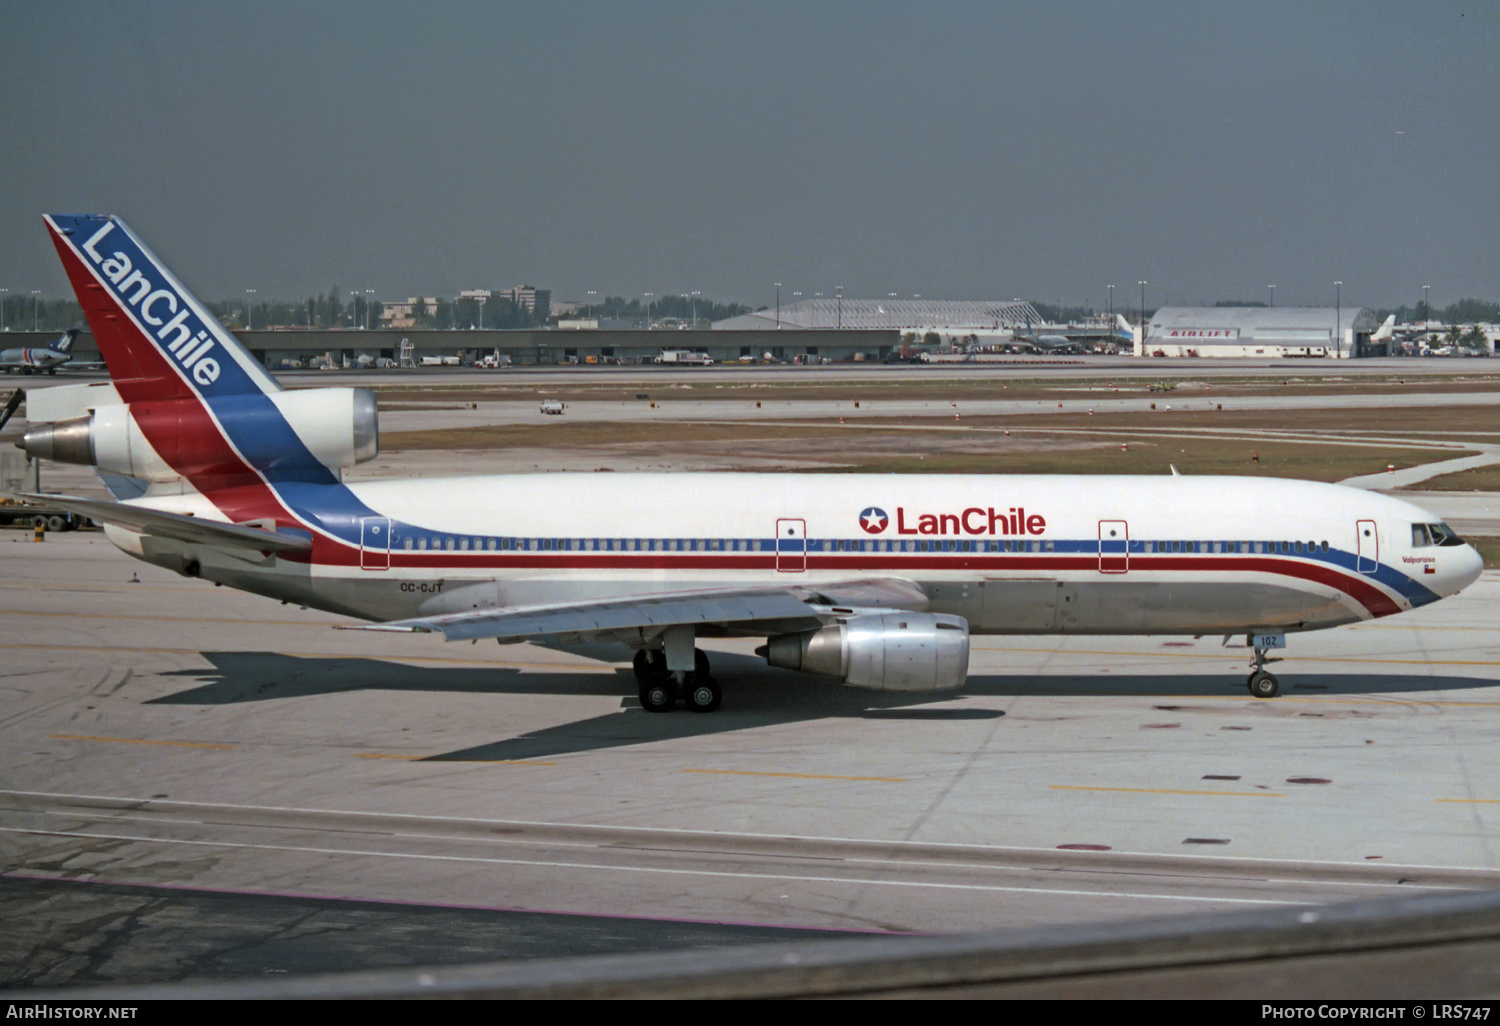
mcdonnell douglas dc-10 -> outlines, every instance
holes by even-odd
[[[757,637],[768,663],[882,691],[932,691],[960,687],[967,676],[971,634],[1245,635],[1253,656],[1248,690],[1267,699],[1279,691],[1266,651],[1284,647],[1286,635],[1397,614],[1453,594],[1478,579],[1482,559],[1437,518],[1409,503],[1361,490],[1319,483],[1229,477],[788,475],[677,473],[539,474],[345,483],[341,472],[377,455],[377,404],[366,389],[284,390],[119,219],[53,215],[47,225],[108,367],[113,387],[72,386],[32,397],[45,422],[33,423],[22,444],[33,456],[96,467],[119,501],[48,498],[105,524],[109,538],[126,553],[185,575],[365,620],[357,629],[442,633],[446,638],[557,643],[614,640],[632,649],[641,705],[649,711],[716,709],[722,695],[696,637]]]

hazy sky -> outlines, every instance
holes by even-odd
[[[1500,5],[1493,1],[1200,3],[803,2],[251,3],[6,0],[0,20],[0,289],[68,294],[39,216],[45,212],[117,212],[205,299],[372,288],[383,298],[525,282],[553,289],[555,298],[689,291],[759,303],[794,291],[1026,299],[1103,304],[1112,282],[1118,307],[1147,279],[1149,304],[1264,297],[1274,281],[1278,304],[1330,304],[1339,278],[1346,304],[1391,305],[1418,300],[1426,283],[1438,305],[1462,296],[1500,299]]]

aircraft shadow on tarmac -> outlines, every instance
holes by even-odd
[[[832,682],[770,668],[757,658],[733,653],[714,654],[714,673],[725,691],[724,705],[714,714],[648,714],[637,705],[633,674],[621,667],[612,675],[593,673],[525,672],[502,666],[486,669],[421,666],[383,660],[345,657],[310,658],[260,652],[204,652],[213,670],[176,670],[165,675],[208,680],[185,691],[151,700],[152,704],[222,705],[375,690],[436,694],[620,696],[620,709],[611,713],[430,757],[427,761],[491,761],[518,760],[666,741],[817,719],[909,720],[935,724],[997,719],[1006,715],[1004,708],[974,708],[972,700],[1032,697],[1208,698],[1245,697],[1243,677],[1235,674],[1144,675],[1108,674],[1037,676],[1028,674],[971,676],[962,690],[931,693],[887,693],[844,687]],[[1294,696],[1377,696],[1496,687],[1494,680],[1451,676],[1283,673],[1283,694]],[[1246,707],[1291,713],[1292,705],[1271,700]]]

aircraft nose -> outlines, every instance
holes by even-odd
[[[1451,577],[1454,585],[1454,592],[1460,591],[1478,580],[1484,568],[1484,559],[1473,546],[1466,544],[1455,556]]]

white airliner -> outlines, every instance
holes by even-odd
[[[1254,656],[1249,691],[1271,698],[1279,685],[1264,663],[1287,635],[1395,614],[1455,593],[1480,576],[1481,557],[1435,517],[1408,503],[1361,490],[1299,481],[1220,477],[970,476],[683,474],[548,474],[344,483],[340,472],[377,454],[376,406],[370,391],[338,388],[285,391],[121,222],[112,217],[53,215],[47,225],[110,369],[113,386],[72,386],[35,393],[24,446],[33,456],[95,466],[126,502],[71,499],[59,503],[104,523],[111,541],[138,558],[193,577],[370,621],[359,629],[440,632],[449,639],[617,641],[632,649],[643,708],[713,710],[721,695],[695,637],[763,637],[769,663],[877,690],[932,691],[961,686],[967,675],[970,634],[1244,634]]]
[[[68,329],[61,334],[58,339],[44,347],[14,348],[0,351],[0,368],[7,373],[37,374],[44,373],[55,375],[57,368],[70,362],[74,356],[70,350],[79,333],[78,329]]]

